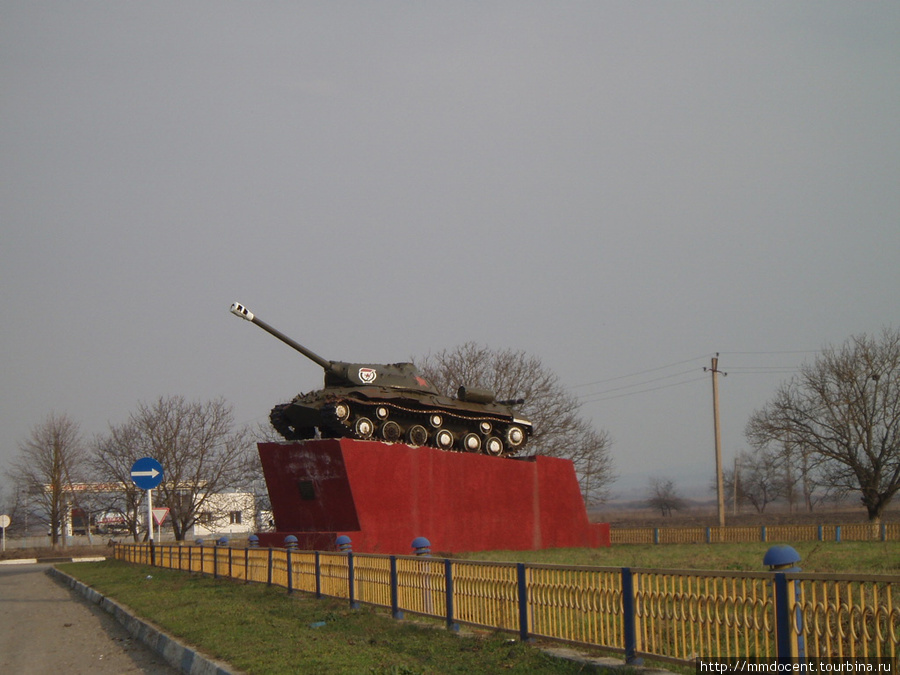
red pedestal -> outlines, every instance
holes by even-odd
[[[262,545],[280,547],[287,535],[297,536],[300,550],[334,550],[337,535],[350,536],[354,552],[411,554],[411,540],[420,535],[430,540],[432,551],[450,553],[483,550],[531,550],[544,548],[609,546],[609,525],[589,523],[571,460],[542,457],[511,459],[349,439],[337,439],[287,443],[262,443],[258,445],[277,532],[259,534]]]

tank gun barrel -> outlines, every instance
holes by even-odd
[[[236,302],[231,305],[231,312],[237,316],[258,326],[278,339],[302,354],[320,366],[327,371],[335,371],[335,366],[332,362],[318,355],[279,331],[257,317],[248,309],[239,303]]]

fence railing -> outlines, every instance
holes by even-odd
[[[857,523],[845,525],[779,525],[738,527],[734,526],[712,527],[669,527],[661,528],[647,527],[629,528],[611,527],[610,532],[611,544],[670,544],[693,543],[737,543],[777,541],[795,542],[802,541],[900,541],[900,523]]]
[[[425,557],[202,546],[123,544],[114,547],[117,559],[283,587],[290,593],[297,591],[345,599],[354,607],[361,603],[389,608],[395,618],[403,618],[405,612],[442,619],[449,628],[464,624],[517,633],[522,640],[537,637],[600,648],[622,654],[629,663],[639,656],[688,664],[699,658],[759,657],[890,658],[896,665],[900,651],[900,576],[867,576],[774,572],[732,572],[661,570],[640,568],[601,568],[519,563],[481,562]]]

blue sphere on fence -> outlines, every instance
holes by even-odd
[[[412,542],[412,547],[416,555],[430,555],[430,542],[427,538],[419,536],[415,538]]]

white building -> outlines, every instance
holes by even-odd
[[[254,497],[251,493],[236,492],[213,494],[208,497],[197,515],[197,520],[185,539],[208,537],[212,535],[247,535],[256,531],[257,527],[255,520],[256,514]]]

